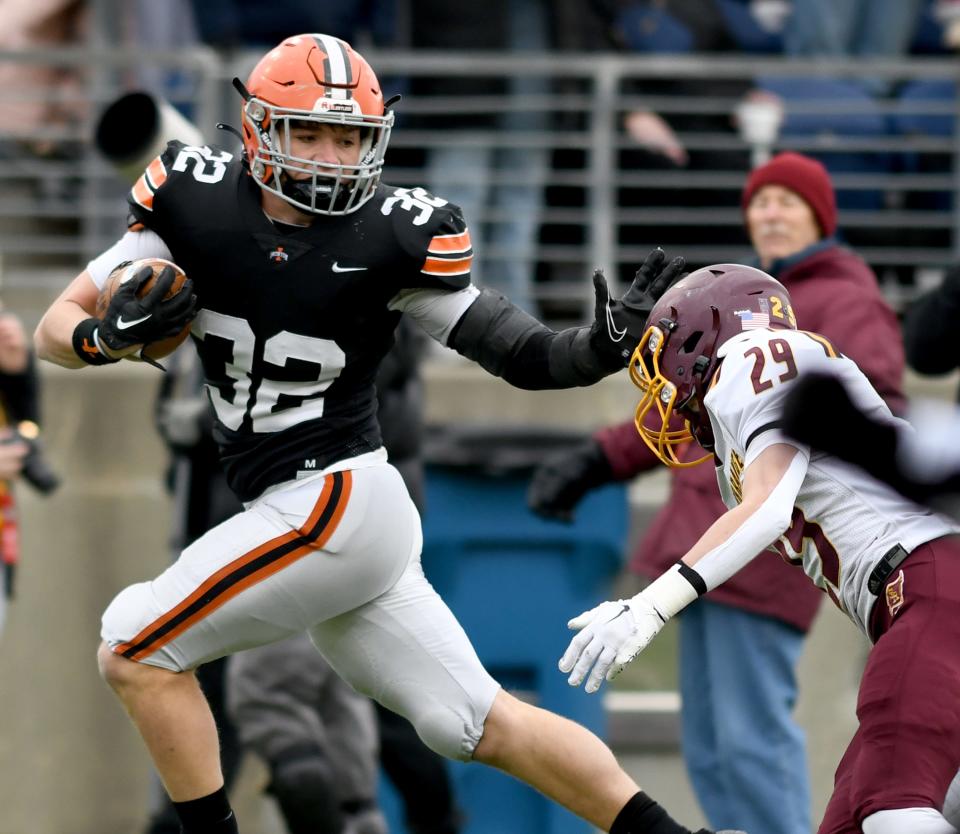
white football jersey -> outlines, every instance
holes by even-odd
[[[841,379],[854,402],[873,418],[899,423],[853,361],[839,354],[824,337],[801,331],[758,329],[745,332],[728,340],[718,352],[724,358],[719,374],[704,401],[714,431],[720,489],[727,507],[737,506],[742,496],[742,474],[763,450],[776,443],[790,443],[809,458],[808,469],[795,503],[792,523],[775,548],[793,564],[801,563],[806,574],[867,634],[871,609],[876,598],[867,588],[869,576],[880,559],[897,543],[909,551],[930,540],[960,532],[958,525],[924,507],[911,502],[858,468],[825,453],[815,452],[787,438],[778,429],[783,400],[793,379],[807,372],[829,373]],[[809,403],[810,410],[818,409],[817,402]]]

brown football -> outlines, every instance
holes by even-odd
[[[172,262],[159,258],[147,258],[120,264],[110,273],[101,290],[96,303],[96,316],[102,319],[106,312],[114,293],[121,284],[131,279],[147,265],[153,269],[153,277],[147,280],[137,293],[141,299],[154,285],[158,276],[164,267],[169,266],[173,268],[175,275],[173,283],[165,298],[170,299],[180,291],[186,280],[186,276],[182,269]],[[153,360],[168,356],[186,339],[190,332],[190,324],[187,324],[177,335],[148,344],[140,353]],[[124,358],[141,362],[140,354],[131,354]]]

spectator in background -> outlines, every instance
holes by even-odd
[[[960,0],[934,0],[933,11],[935,16],[942,28],[942,45],[954,51],[960,49]]]
[[[803,734],[792,715],[797,695],[796,664],[822,597],[801,572],[790,569],[766,553],[684,612],[680,620],[680,682],[683,756],[696,794],[712,826],[723,828],[735,821],[746,830],[766,834],[809,834],[811,829],[809,779]],[[901,387],[903,352],[897,319],[883,299],[872,271],[858,256],[837,244],[834,190],[821,163],[795,153],[783,153],[750,174],[742,191],[742,207],[758,265],[789,289],[799,327],[822,334],[856,362],[895,412],[905,407]],[[601,430],[579,450],[548,461],[534,474],[529,493],[530,507],[545,517],[567,519],[585,492],[609,481],[627,479],[655,468],[660,463],[642,440],[632,420]],[[725,510],[712,467],[674,469],[669,499],[647,530],[632,561],[632,569],[652,579],[676,562]],[[694,462],[705,452],[693,442],[681,457]]]
[[[749,168],[749,149],[739,146],[737,126],[732,115],[736,104],[751,86],[742,78],[674,78],[642,77],[626,78],[621,93],[633,99],[669,102],[670,108],[659,113],[657,107],[631,104],[622,115],[622,126],[630,143],[620,151],[619,169],[628,172],[741,172]],[[614,44],[621,50],[642,55],[734,53],[740,49],[716,0],[636,0],[605,3],[609,31]],[[623,208],[673,207],[726,208],[737,198],[737,189],[706,186],[678,176],[659,186],[651,184],[641,173],[633,184],[618,183],[618,205]],[[651,240],[663,245],[685,243],[693,237],[700,244],[729,244],[729,227],[710,223],[697,227],[668,218],[662,221],[645,215],[641,223],[624,222],[620,230],[621,243],[646,246]],[[731,103],[728,109],[703,108],[703,101]],[[717,141],[718,135],[730,141]]]
[[[35,154],[46,156],[69,154],[74,151],[50,134],[68,125],[78,126],[84,114],[80,77],[74,65],[66,64],[0,61],[0,89],[5,91],[1,102],[3,115],[0,119],[0,135],[25,142]],[[0,49],[15,51],[73,45],[80,42],[86,30],[87,18],[87,3],[82,0],[5,0],[0,6]]]
[[[378,45],[392,44],[396,38],[398,0],[359,0],[355,2],[340,0],[285,0],[281,4],[271,0],[193,0],[194,13],[201,40],[218,48],[234,48],[270,46],[297,32],[326,32],[355,43],[369,40]]]
[[[17,511],[14,492],[17,481],[25,480],[35,489],[45,494],[54,490],[60,482],[43,460],[36,438],[39,422],[39,388],[33,355],[24,328],[18,317],[0,308],[0,632],[4,625],[7,601],[13,597],[15,575],[20,550]]]
[[[228,679],[228,705],[245,747],[256,752],[268,767],[270,780],[266,790],[276,801],[289,834],[387,834],[387,823],[377,805],[378,746],[376,717],[372,702],[345,684],[317,652],[305,632],[278,642],[238,653],[231,658]]]
[[[460,102],[472,96],[491,97],[483,115],[468,116],[458,113],[455,120],[429,121],[430,129],[440,132],[444,140],[428,151],[425,175],[429,189],[459,206],[472,221],[471,231],[476,248],[473,270],[476,283],[506,294],[517,306],[534,315],[537,311],[534,290],[537,242],[543,203],[543,189],[549,164],[549,149],[533,134],[551,126],[544,105],[533,100],[550,92],[549,80],[543,74],[515,72],[508,81],[476,75],[417,76],[411,89],[418,95],[455,97]],[[451,54],[472,51],[546,52],[554,45],[550,4],[543,0],[496,0],[481,4],[455,4],[442,0],[410,0],[410,45],[415,49],[446,51]],[[492,130],[497,134],[492,141],[476,141],[472,133]]]
[[[956,264],[947,271],[940,286],[921,296],[909,307],[905,315],[903,329],[907,363],[921,374],[938,375],[946,374],[960,367],[960,264]]]
[[[925,0],[795,0],[792,13],[784,30],[784,47],[787,55],[793,57],[894,57],[907,55]]]

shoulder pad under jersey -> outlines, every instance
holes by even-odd
[[[213,145],[191,146],[177,140],[171,140],[163,152],[153,159],[128,193],[127,199],[130,212],[128,226],[132,229],[152,226],[151,219],[155,209],[155,198],[163,188],[165,193],[175,187],[178,180],[211,184],[224,180],[228,165],[237,159],[235,154]]]
[[[434,287],[459,290],[470,285],[470,272],[473,253],[470,234],[459,207],[433,195],[422,188],[389,188],[380,208],[381,213],[391,218],[395,236],[402,249],[412,258],[417,268],[405,283],[410,287]]]
[[[764,429],[778,424],[784,398],[792,381],[807,372],[830,372],[831,364],[842,357],[829,341],[818,335],[802,331],[758,329],[746,332],[729,340],[724,346],[724,358],[716,383],[707,394],[706,402],[711,413],[721,420],[746,451],[752,438]]]

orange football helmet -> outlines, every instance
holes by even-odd
[[[352,213],[373,196],[382,172],[384,156],[395,116],[385,109],[379,82],[368,62],[346,42],[325,34],[300,34],[286,39],[262,58],[250,75],[246,86],[248,93],[242,112],[243,142],[251,173],[259,186],[304,211],[317,214],[336,215]],[[298,158],[291,153],[290,132],[291,122],[309,122],[361,128],[361,149],[358,165],[343,165]]]

